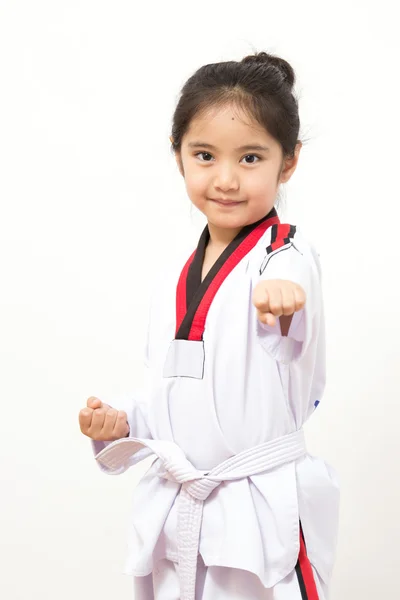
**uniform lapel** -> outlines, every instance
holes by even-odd
[[[202,340],[207,314],[213,299],[223,282],[229,274],[256,244],[267,229],[272,226],[281,223],[274,207],[267,216],[256,222],[243,228],[222,253],[203,281],[200,281],[206,248],[210,237],[208,226],[202,231],[197,248],[189,258],[183,269],[177,286],[176,305],[176,332],[175,339],[198,341]]]

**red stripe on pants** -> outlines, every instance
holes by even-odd
[[[300,531],[300,551],[296,570],[298,577],[303,600],[319,600],[319,597],[311,564],[307,555],[302,529]]]

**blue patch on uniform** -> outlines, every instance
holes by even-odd
[[[316,400],[314,404],[315,408],[317,408],[320,402],[319,400]]]

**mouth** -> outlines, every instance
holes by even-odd
[[[243,203],[243,201],[236,201],[228,199],[211,199],[209,200],[221,206],[227,207],[231,207],[236,206]]]

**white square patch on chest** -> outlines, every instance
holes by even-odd
[[[204,350],[204,342],[181,339],[174,339],[170,344],[164,366],[163,375],[164,378],[173,377],[189,377],[203,380],[205,355]]]

